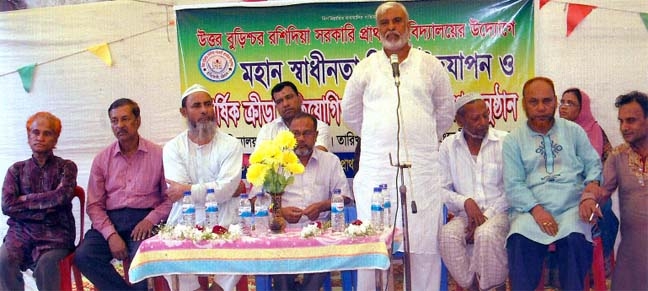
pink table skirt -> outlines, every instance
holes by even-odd
[[[301,238],[298,230],[289,230],[286,234],[272,235],[262,238],[244,236],[234,241],[218,240],[205,241],[175,240],[163,240],[156,236],[142,242],[131,264],[129,275],[131,282],[137,282],[153,276],[180,274],[283,274],[323,272],[338,270],[367,269],[388,269],[390,262],[387,248],[391,241],[391,232],[384,232],[378,235],[355,237],[351,238],[338,233],[334,234],[328,232],[320,236],[305,238]]]

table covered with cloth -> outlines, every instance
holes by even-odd
[[[364,269],[376,269],[385,270],[389,268],[390,262],[388,250],[392,235],[391,231],[386,231],[376,235],[349,237],[341,233],[332,233],[328,231],[321,235],[305,238],[301,238],[299,230],[290,230],[282,234],[270,234],[265,237],[255,237],[243,236],[235,240],[204,240],[200,241],[182,240],[165,240],[156,235],[142,242],[132,262],[128,273],[131,282],[137,282],[153,276],[184,274],[287,274],[325,272],[339,270]]]

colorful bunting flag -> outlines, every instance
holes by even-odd
[[[539,0],[539,9],[542,9],[544,5],[548,3],[551,0]]]
[[[646,29],[648,30],[648,13],[640,13],[640,16],[643,22]]]
[[[567,31],[566,36],[568,37],[579,24],[589,15],[591,11],[598,7],[592,6],[579,4],[575,4],[569,3],[567,10]]]
[[[31,91],[33,83],[34,70],[36,65],[36,63],[19,68],[18,70],[17,70],[20,76],[25,92],[29,93]]]
[[[109,66],[112,66],[112,59],[108,44],[109,43],[101,43],[103,44],[96,45],[88,48],[87,50],[94,54],[98,57],[105,63]]]

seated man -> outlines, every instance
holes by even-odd
[[[599,186],[601,175],[601,164],[598,154],[592,146],[584,130],[578,124],[556,117],[557,99],[552,81],[544,77],[535,77],[524,83],[522,104],[528,120],[504,138],[503,146],[504,182],[505,191],[510,207],[510,229],[506,244],[509,266],[509,276],[513,290],[534,290],[538,285],[543,269],[543,263],[550,244],[555,244],[558,258],[560,284],[563,290],[584,290],[584,277],[590,268],[592,259],[591,227],[587,220],[579,218],[579,207],[581,199],[601,195],[602,190]]]
[[[273,139],[280,130],[288,130],[291,122],[295,115],[302,112],[302,98],[296,86],[291,81],[285,81],[275,85],[271,90],[271,95],[272,99],[275,103],[275,107],[279,116],[271,122],[264,125],[260,130],[257,136],[256,143],[256,148],[265,140]],[[331,141],[329,133],[329,125],[317,119],[317,127],[318,135],[316,139],[316,148],[327,152],[331,146]]]
[[[205,87],[195,84],[187,89],[182,95],[180,112],[189,127],[171,140],[164,146],[163,155],[165,175],[169,184],[166,194],[171,201],[175,202],[169,216],[169,223],[174,224],[179,222],[182,210],[180,199],[185,191],[190,191],[196,210],[196,224],[202,224],[205,218],[205,197],[208,188],[214,189],[219,208],[219,219],[218,224],[226,228],[231,224],[238,223],[238,199],[232,199],[240,194],[238,187],[241,180],[242,152],[242,145],[237,139],[219,130],[215,122],[215,112],[213,99]],[[234,290],[241,275],[216,275],[215,281],[210,290]],[[203,284],[192,275],[180,276],[182,290],[204,289]]]
[[[488,290],[504,285],[507,277],[507,261],[505,245],[505,239],[509,229],[508,206],[504,192],[501,147],[506,132],[490,128],[489,120],[490,114],[488,107],[479,94],[462,95],[455,103],[456,112],[455,119],[462,130],[453,136],[446,138],[440,146],[439,159],[442,177],[443,194],[449,210],[457,214],[453,219],[442,227],[440,235],[440,253],[451,275],[462,288],[477,286],[482,290]],[[468,255],[467,244],[474,244],[472,256]],[[473,282],[475,275],[478,282]]]
[[[113,102],[108,109],[112,130],[117,140],[98,154],[92,164],[87,190],[88,196],[87,213],[92,223],[92,228],[86,232],[84,239],[75,252],[75,263],[83,274],[100,290],[147,290],[147,280],[132,285],[124,280],[111,265],[112,259],[123,260],[133,258],[141,242],[152,235],[153,226],[165,220],[169,214],[172,204],[164,193],[167,188],[164,177],[161,147],[139,135],[138,130],[141,124],[140,109],[137,103],[129,99],[123,98]]]
[[[318,135],[316,118],[310,114],[299,112],[293,118],[290,124],[290,130],[295,136],[297,143],[294,152],[306,169],[302,174],[294,176],[294,183],[286,187],[282,199],[282,207],[281,211],[283,216],[289,224],[300,224],[312,221],[325,221],[330,219],[331,195],[334,189],[340,189],[345,197],[345,204],[352,200],[350,189],[339,159],[334,154],[323,151],[315,147],[316,139]],[[282,275],[273,275],[274,290],[319,290],[328,273],[312,273],[303,275],[304,279],[300,288],[295,282],[296,274]],[[254,193],[262,190],[256,185]]]
[[[25,290],[21,270],[33,269],[36,283],[39,290],[60,290],[59,261],[69,254],[74,248],[76,228],[71,203],[76,185],[77,167],[74,162],[55,156],[53,152],[61,132],[61,121],[49,112],[38,112],[30,117],[26,124],[28,143],[32,151],[32,157],[28,160],[17,162],[8,169],[2,189],[2,212],[9,217],[8,222],[9,227],[0,250],[0,290]]]

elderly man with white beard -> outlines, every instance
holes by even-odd
[[[453,122],[453,98],[448,74],[439,60],[430,54],[412,48],[409,42],[410,29],[409,18],[406,8],[398,2],[385,2],[376,9],[376,18],[383,50],[375,53],[358,63],[346,86],[342,102],[343,118],[347,126],[362,138],[359,171],[354,179],[354,194],[356,199],[358,218],[369,221],[372,189],[376,186],[387,182],[392,202],[396,200],[396,169],[390,165],[389,153],[395,159],[398,154],[401,161],[411,162],[411,168],[405,169],[408,203],[412,200],[417,202],[418,213],[408,212],[409,233],[417,235],[410,242],[411,281],[413,290],[435,290],[439,289],[441,261],[437,245],[437,232],[442,222],[442,195],[437,195],[439,187],[438,147],[440,139]],[[373,271],[359,271],[359,290],[373,290]],[[390,58],[397,59],[400,69],[400,99],[394,84]],[[397,227],[402,224],[398,216]]]
[[[232,198],[239,195],[237,188],[241,179],[242,153],[242,146],[236,138],[218,130],[215,121],[215,112],[213,99],[205,87],[195,84],[187,89],[182,95],[182,106],[179,111],[187,121],[188,129],[169,141],[163,148],[163,159],[165,176],[169,185],[166,193],[171,200],[175,202],[169,216],[168,223],[175,224],[181,219],[181,208],[180,201],[185,191],[190,191],[196,210],[196,222],[200,224],[204,219],[205,198],[207,189],[214,189],[220,212],[218,224],[224,227],[237,223],[237,214],[238,200]],[[209,290],[234,290],[240,275],[219,275],[214,279],[217,284],[213,284]],[[182,290],[203,289],[195,285],[199,282],[191,275],[181,277]]]

